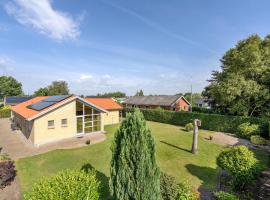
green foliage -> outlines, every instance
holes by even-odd
[[[191,123],[189,123],[185,125],[185,129],[188,133],[189,132],[193,130],[193,124]]]
[[[249,139],[252,135],[254,135],[258,134],[259,128],[260,127],[256,124],[252,124],[248,122],[244,123],[243,123],[239,125],[237,131],[237,135],[240,137]]]
[[[156,162],[155,153],[155,143],[151,135],[150,129],[147,127],[143,116],[139,109],[135,109],[134,114],[128,114],[115,134],[115,138],[112,147],[112,156],[110,172],[110,188],[114,199],[121,200],[135,199],[138,200],[160,200],[160,172]]]
[[[201,93],[192,93],[192,107],[196,107],[196,104],[195,99],[198,98],[202,98],[202,97]],[[191,103],[191,93],[189,92],[190,93],[186,93],[182,96],[186,97],[184,98]]]
[[[1,107],[0,110],[0,118],[9,118],[11,114],[11,110],[10,106],[3,106],[5,107]]]
[[[49,90],[48,94],[51,96],[54,95],[65,95],[69,94],[69,91],[67,82],[63,81],[53,81],[51,85],[48,86],[48,92]]]
[[[46,96],[61,95],[65,95],[69,94],[69,90],[68,85],[66,81],[53,81],[50,85],[44,88],[40,88],[36,91],[34,93],[35,96]]]
[[[45,177],[33,186],[32,190],[24,195],[24,200],[33,200],[37,199],[48,200],[56,199],[67,200],[75,200],[79,199],[92,200],[98,200],[99,198],[98,187],[99,189],[99,183],[96,179],[95,171],[86,172],[81,170],[82,171],[76,170],[66,170],[59,173],[52,177]]]
[[[270,35],[262,39],[257,35],[253,35],[241,41],[233,48],[227,51],[221,60],[222,65],[221,68],[222,72],[214,71],[209,85],[205,88],[204,95],[212,99],[224,110],[229,113],[237,115],[252,116],[269,116],[270,112],[270,69]]]
[[[250,140],[252,144],[259,145],[265,145],[269,144],[269,141],[263,138],[258,135],[254,135],[250,137]]]
[[[165,110],[161,107],[159,105],[157,108],[154,109],[161,112]]]
[[[144,96],[144,93],[142,89],[138,91],[137,91],[135,95],[136,96]]]
[[[214,195],[215,199],[218,200],[239,200],[239,199],[238,197],[234,195],[223,191],[218,191],[220,192],[215,192]]]
[[[126,97],[126,94],[124,92],[117,91],[115,92],[111,92],[101,94],[99,93],[98,92],[97,96],[102,97],[108,97],[121,98]]]
[[[176,200],[199,200],[199,196],[197,192],[192,188],[188,182],[183,182],[179,184],[178,188],[178,192]]]
[[[22,88],[22,84],[19,82],[14,78],[10,76],[0,76],[0,99],[2,99],[6,96],[18,96],[23,94]]]
[[[258,124],[259,126],[258,134],[265,138],[268,138],[269,133],[269,124],[268,119],[251,117],[237,116],[220,115],[214,114],[197,113],[185,112],[175,112],[169,111],[163,110],[165,111],[160,112],[156,110],[148,109],[140,109],[143,113],[146,120],[151,121],[159,122],[169,124],[184,126],[188,123],[192,122],[195,119],[200,119],[202,123],[200,128],[207,130],[225,132],[232,133],[236,133],[238,126],[243,123],[248,122],[252,124]],[[133,112],[133,109],[125,108],[124,110],[124,114],[128,112]]]
[[[47,87],[43,88],[40,88],[36,91],[34,92],[34,96],[48,96],[49,95],[49,91]]]
[[[177,196],[178,192],[178,185],[174,177],[171,176],[165,173],[161,172],[160,179],[160,187],[161,195],[163,200],[175,200]]]
[[[217,159],[217,162],[218,166],[227,171],[231,176],[234,188],[237,189],[242,189],[249,184],[255,179],[259,172],[257,159],[255,158],[253,152],[248,149],[247,147],[243,146],[237,146],[228,149],[220,153],[220,154]]]

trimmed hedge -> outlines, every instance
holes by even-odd
[[[269,123],[267,119],[263,118],[236,116],[222,115],[214,114],[187,112],[162,111],[151,109],[140,109],[143,113],[146,120],[164,123],[169,124],[184,126],[188,123],[191,123],[195,119],[200,119],[202,123],[200,128],[207,130],[225,132],[232,133],[236,133],[239,125],[249,121],[252,124],[259,124],[259,132],[262,137],[267,138],[269,137]],[[127,112],[133,112],[133,108],[124,108],[124,114]]]

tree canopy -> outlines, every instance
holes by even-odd
[[[228,113],[236,115],[253,116],[270,116],[270,95],[269,91],[270,87],[270,35],[262,39],[257,35],[253,35],[237,43],[237,45],[233,48],[229,49],[221,59],[221,71],[213,71],[211,79],[209,80],[210,84],[204,89],[203,95],[214,100],[214,103],[222,110]]]
[[[65,95],[69,94],[69,90],[67,82],[63,81],[53,81],[52,84],[46,87],[42,88],[40,88],[34,92],[34,95],[37,96],[46,96],[61,95]]]
[[[116,133],[112,148],[112,156],[110,172],[111,176],[110,182],[110,186],[114,199],[119,200],[160,200],[160,172],[156,162],[155,153],[155,142],[151,135],[150,130],[147,126],[142,113],[137,108],[133,114],[129,113]]]
[[[0,98],[4,98],[6,96],[18,96],[23,95],[22,84],[19,82],[14,78],[10,76],[0,76]]]
[[[101,94],[99,93],[98,92],[97,96],[102,97],[112,97],[119,98],[126,97],[126,94],[123,92],[118,91],[114,92],[110,92]]]
[[[136,92],[135,96],[144,96],[144,93],[142,89],[140,89],[140,90]]]

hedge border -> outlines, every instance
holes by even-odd
[[[270,125],[268,120],[264,118],[237,116],[224,115],[214,114],[201,113],[191,112],[183,112],[167,111],[165,110],[161,111],[153,109],[140,109],[144,115],[145,119],[151,121],[159,122],[168,124],[184,126],[188,123],[192,122],[195,119],[200,119],[202,123],[201,128],[206,130],[231,133],[236,133],[238,126],[243,123],[248,122],[252,124],[258,124],[260,128],[260,135],[268,140],[270,133]],[[134,109],[130,108],[124,108],[123,113],[129,112],[133,112]]]

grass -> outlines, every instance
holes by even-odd
[[[161,170],[177,178],[178,181],[188,180],[195,188],[207,189],[214,188],[217,183],[217,178],[219,171],[216,164],[216,156],[222,151],[223,147],[213,143],[209,140],[205,139],[214,133],[213,132],[202,130],[199,133],[199,152],[196,156],[190,153],[192,138],[192,132],[185,132],[182,127],[153,122],[149,122],[147,123],[151,130],[157,146],[157,159]],[[97,171],[97,176],[102,184],[101,195],[102,193],[102,199],[109,197],[109,192],[108,181],[111,156],[110,148],[114,134],[118,127],[118,125],[112,125],[105,128],[107,132],[107,140],[101,143],[80,148],[68,150],[56,150],[43,154],[31,157],[21,159],[16,162],[22,193],[30,190],[33,183],[43,176],[50,176],[61,170],[68,168],[72,169],[91,168],[95,168]],[[266,165],[267,161],[267,155],[257,150],[256,154],[257,158],[261,161],[262,165]]]

